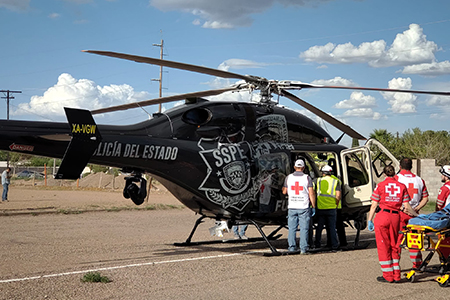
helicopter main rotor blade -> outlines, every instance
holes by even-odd
[[[247,81],[255,81],[256,77],[248,76],[230,72],[217,69],[183,63],[172,61],[140,56],[133,55],[108,51],[88,50],[81,50],[84,52],[106,56],[129,60],[141,63],[144,63],[162,66],[190,71],[205,74],[224,78],[235,79],[241,79]]]
[[[341,86],[333,86],[317,85],[306,83],[291,81],[286,81],[284,82],[280,82],[281,87],[284,89],[295,89],[318,88],[338,89],[359,90],[367,90],[371,91],[390,92],[412,93],[417,94],[442,95],[440,96],[450,96],[450,92],[429,91],[415,90],[396,89],[382,88],[359,87]]]
[[[189,98],[202,97],[218,95],[230,91],[237,91],[242,89],[239,87],[233,86],[233,87],[197,92],[181,94],[147,100],[131,103],[120,105],[104,108],[93,110],[90,112],[93,114],[108,113],[106,112],[120,111],[129,109],[142,107],[156,104],[160,104],[175,101],[181,100]]]
[[[361,140],[365,140],[366,138],[357,132],[347,125],[346,125],[340,121],[328,114],[314,106],[308,103],[291,93],[285,90],[281,90],[281,95],[291,100],[305,108],[321,118],[332,125],[348,135],[353,138]]]

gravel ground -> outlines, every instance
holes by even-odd
[[[276,257],[266,257],[261,253],[269,251],[264,242],[207,244],[189,247],[175,247],[173,243],[185,240],[198,216],[187,209],[145,210],[112,210],[108,208],[125,204],[119,192],[26,189],[12,186],[9,202],[1,204],[0,209],[5,212],[0,218],[1,225],[0,248],[0,299],[272,299],[277,298],[292,299],[448,299],[448,289],[439,287],[433,280],[437,274],[427,273],[417,276],[418,282],[413,283],[389,284],[377,283],[375,278],[381,274],[372,233],[364,231],[361,239],[371,241],[367,249],[334,253],[324,252],[305,256],[291,255]],[[96,271],[113,281],[109,283],[84,283],[80,280],[88,271]],[[213,225],[213,220],[206,220],[198,229],[193,240],[214,240],[219,238],[209,236],[208,228]],[[179,205],[175,198],[165,193],[150,196],[152,203]],[[57,213],[59,209],[87,210],[93,206],[103,207],[102,211],[94,211],[75,214]],[[283,236],[273,244],[278,249],[285,251],[287,230],[281,230]],[[405,251],[401,264],[403,269],[409,270],[410,264]],[[249,237],[258,237],[258,232],[251,226],[247,231]],[[349,241],[356,233],[348,228]],[[35,213],[44,211],[43,207],[50,207],[46,213]],[[436,265],[438,261],[434,257],[431,264]],[[271,227],[264,227],[265,231],[270,232]],[[226,234],[225,238],[231,238],[233,234]]]

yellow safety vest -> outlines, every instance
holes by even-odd
[[[316,184],[317,202],[317,209],[334,209],[338,208],[336,204],[336,191],[337,185],[341,183],[336,177],[325,176],[318,179]]]

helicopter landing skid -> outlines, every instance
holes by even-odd
[[[265,241],[269,247],[272,253],[264,253],[264,256],[278,256],[283,254],[278,251],[271,245],[270,240],[276,240],[282,236],[282,234],[277,234],[279,230],[281,230],[285,226],[280,226],[269,234],[268,236],[262,231],[261,226],[253,220],[249,220],[257,229],[260,233],[262,237],[258,238],[238,239],[218,240],[204,241],[192,242],[192,238],[197,228],[203,221],[206,216],[202,216],[197,219],[191,232],[189,236],[185,242],[178,243],[174,243],[174,246],[184,247],[188,246],[192,246],[208,244],[231,243],[253,242],[260,241]]]

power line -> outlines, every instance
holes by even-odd
[[[3,99],[7,99],[7,120],[9,120],[9,106],[10,100],[14,99],[16,98],[11,95],[14,93],[21,93],[21,91],[16,91],[4,90],[0,90],[0,92],[6,93],[6,97],[0,97]]]

